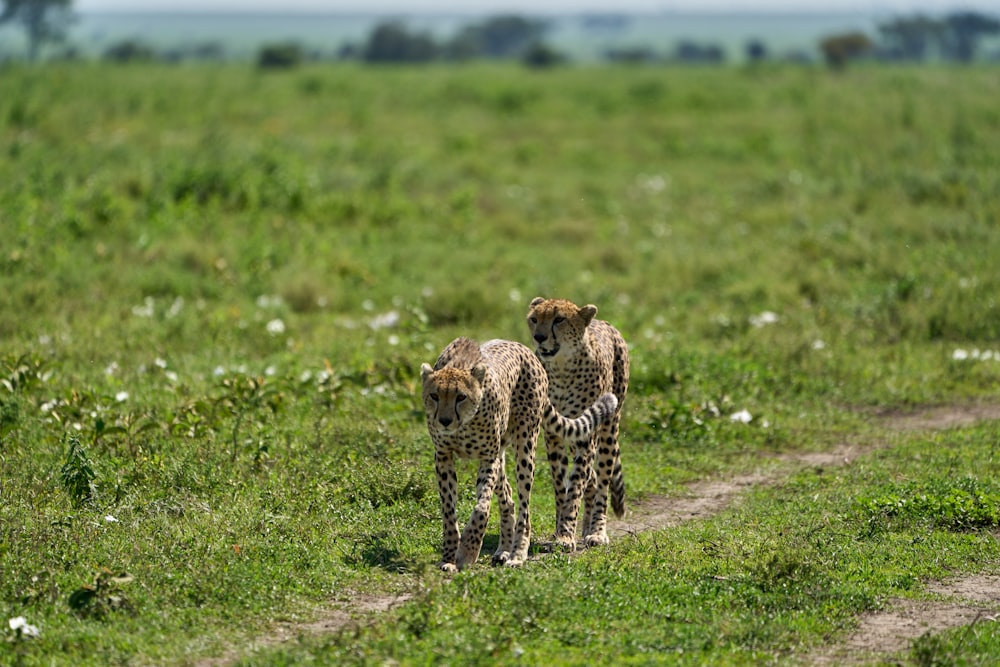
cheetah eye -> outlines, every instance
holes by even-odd
[[[532,324],[537,324],[538,321],[536,317],[533,316],[529,318],[529,322]]]
[[[439,395],[436,393],[432,393],[428,395],[434,402],[438,402],[439,400]]]
[[[564,322],[566,318],[561,316],[556,316],[553,321],[553,323],[557,325],[562,323]]]
[[[459,393],[457,394],[456,395],[456,404],[460,403],[466,400],[467,396],[463,394]]]

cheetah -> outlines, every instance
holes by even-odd
[[[576,549],[576,528],[581,499],[585,494],[584,542],[588,546],[607,544],[609,540],[606,532],[608,495],[615,515],[621,517],[625,510],[625,491],[619,444],[619,428],[630,372],[628,348],[620,332],[608,322],[594,319],[598,308],[593,305],[578,306],[569,300],[537,297],[530,302],[527,322],[536,347],[535,352],[545,368],[549,379],[549,398],[555,409],[568,416],[580,415],[597,395],[612,392],[618,400],[616,411],[610,420],[602,423],[589,442],[578,443],[575,449],[572,475],[567,480],[569,453],[563,437],[546,431],[545,443],[556,496],[557,527],[553,542],[569,551]]]
[[[530,536],[529,498],[533,482],[535,453],[540,426],[562,438],[589,440],[599,424],[614,415],[618,399],[612,394],[602,395],[572,421],[557,413],[548,399],[548,380],[544,368],[529,348],[515,341],[492,340],[482,344],[464,337],[452,341],[442,352],[433,367],[422,363],[421,372],[427,428],[435,448],[435,468],[441,501],[443,528],[442,571],[454,572],[474,563],[480,553],[494,491],[498,493],[501,518],[499,545],[492,558],[492,565],[518,566],[527,559]],[[459,536],[455,458],[478,458],[477,502],[465,530]],[[505,468],[505,451],[509,446],[516,455],[518,498],[516,526],[512,491]]]

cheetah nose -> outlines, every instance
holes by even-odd
[[[535,334],[533,337],[536,342],[540,343],[544,342],[547,338],[548,337],[544,334]]]
[[[443,427],[447,427],[451,424],[453,420],[451,418],[447,417],[441,417],[440,419],[439,417],[439,422]]]

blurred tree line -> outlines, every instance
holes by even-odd
[[[834,68],[842,68],[851,60],[867,57],[882,61],[923,62],[933,59],[949,62],[968,63],[976,59],[981,38],[1000,34],[1000,21],[991,16],[970,11],[957,11],[936,19],[920,14],[895,18],[877,26],[881,40],[876,41],[860,31],[829,36],[820,41],[820,49],[828,65]]]
[[[520,59],[531,65],[549,65],[559,61],[563,58],[543,42],[548,26],[546,22],[515,15],[499,15],[463,28],[452,38],[439,42],[427,33],[413,31],[400,21],[388,21],[375,26],[365,43],[356,47],[348,47],[340,54],[347,58],[355,58],[371,63],[408,62],[426,62],[434,60],[462,61],[480,58],[493,59]]]
[[[428,33],[413,30],[401,21],[391,20],[376,24],[363,43],[343,45],[335,54],[338,59],[374,63],[418,63],[480,59],[519,59],[527,65],[541,67],[566,62],[567,58],[544,41],[550,26],[546,21],[515,15],[499,15],[462,27],[453,37],[440,40]],[[937,61],[967,63],[978,59],[982,38],[1000,34],[1000,19],[972,11],[956,11],[937,18],[921,14],[897,17],[878,25],[878,36],[855,31],[822,37],[817,47],[827,64],[837,70],[858,59],[905,62]],[[74,18],[72,11],[73,0],[0,0],[0,23],[18,24],[26,33],[28,61],[37,60],[43,45],[62,43]],[[675,62],[689,64],[721,64],[728,58],[722,46],[681,39],[672,52],[660,56],[651,46],[608,49],[603,55],[608,61],[632,63]],[[159,53],[139,40],[128,38],[106,48],[102,58],[113,62],[207,60],[225,60],[225,51],[220,43],[205,43]],[[294,41],[263,45],[257,52],[257,64],[262,68],[282,68],[325,58],[320,52],[309,52]],[[744,59],[751,64],[774,59],[763,40],[753,39],[745,44]],[[810,61],[806,52],[783,55],[782,60]],[[60,54],[65,58],[78,57],[71,46]],[[991,58],[1000,60],[1000,49]]]

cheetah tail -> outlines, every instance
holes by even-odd
[[[610,487],[610,499],[612,509],[616,517],[620,518],[624,516],[625,510],[625,488],[624,477],[621,463],[620,454],[615,456],[613,467],[614,465]]]
[[[610,392],[599,397],[596,402],[579,416],[572,419],[559,414],[551,404],[546,405],[543,420],[543,424],[547,433],[554,432],[562,437],[585,438],[590,438],[600,424],[609,422],[614,415],[618,404],[617,397]]]

